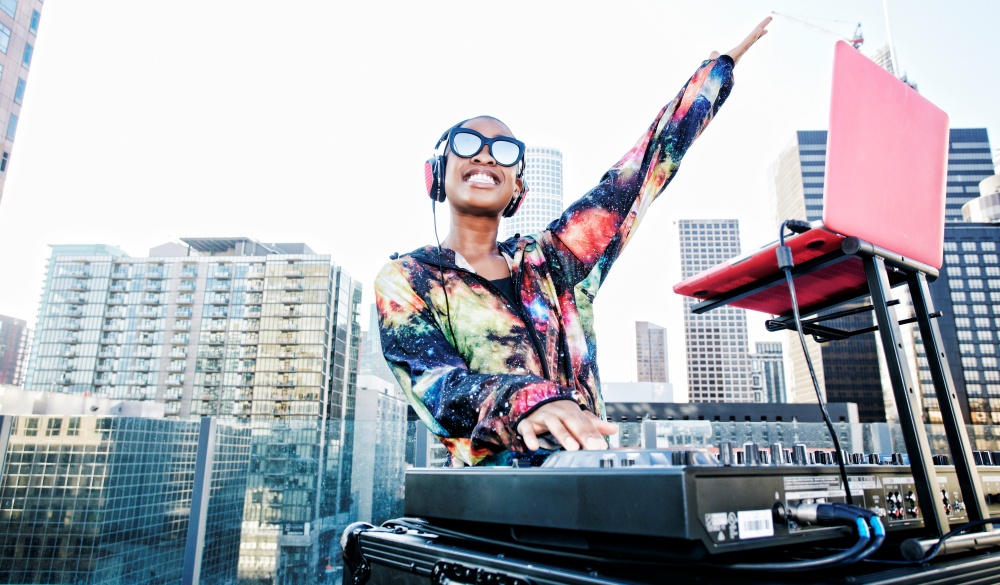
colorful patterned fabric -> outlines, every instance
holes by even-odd
[[[600,183],[570,207],[541,233],[500,242],[499,250],[511,259],[511,273],[521,303],[510,303],[490,281],[478,275],[452,250],[428,246],[393,260],[381,270],[374,285],[384,355],[418,415],[456,459],[466,464],[508,464],[513,457],[531,457],[515,430],[519,420],[549,401],[570,399],[599,416],[604,415],[596,357],[592,302],[608,271],[630,239],[647,208],[671,180],[686,150],[711,120],[731,91],[733,61],[727,56],[704,62],[673,100],[665,106],[635,146],[605,174]]]

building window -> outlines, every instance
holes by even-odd
[[[48,420],[45,436],[58,436],[60,433],[62,425],[62,417],[53,417]]]
[[[37,418],[27,418],[26,421],[24,436],[38,436],[38,422],[39,422]]]
[[[22,104],[25,90],[26,86],[26,83],[24,79],[19,78],[17,84],[14,97],[14,101],[18,104]]]
[[[33,51],[33,46],[29,43],[25,43],[25,46],[22,61],[22,66],[29,69],[30,65]]]
[[[10,116],[9,121],[8,128],[6,134],[6,140],[13,140],[16,133],[17,126],[18,120],[18,116],[12,113]]]
[[[6,13],[13,18],[15,17],[17,8],[17,0],[0,0],[0,10]]]
[[[68,436],[78,436],[80,428],[80,417],[70,417],[68,428],[66,434]]]
[[[7,163],[8,165],[9,153],[5,151],[2,154],[2,158],[0,158],[0,173],[6,172]]]
[[[33,10],[32,16],[29,27],[29,30],[32,34],[36,34],[37,32],[40,19],[40,14],[37,10]]]
[[[7,53],[11,36],[11,30],[3,24],[0,24],[0,50],[5,54]]]

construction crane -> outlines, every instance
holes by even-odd
[[[835,36],[846,41],[850,42],[855,49],[860,49],[864,41],[862,34],[861,23],[857,23],[853,34],[853,38],[848,38],[838,33],[816,25],[800,18],[786,14],[772,11],[773,15],[790,19],[801,24]],[[844,23],[850,23],[850,21],[838,20],[829,19],[833,22]]]

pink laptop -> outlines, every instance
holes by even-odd
[[[939,270],[942,265],[948,140],[948,117],[943,111],[842,40],[834,47],[833,76],[823,201],[823,222],[806,232],[787,239],[797,266],[837,249],[845,236],[853,236]],[[775,254],[776,242],[752,254],[738,257],[674,285],[675,293],[706,300],[764,280],[775,280],[775,286],[728,304],[781,316],[791,312],[790,299],[778,268]],[[796,278],[796,287],[802,311],[864,295],[867,289],[862,262],[853,258]]]

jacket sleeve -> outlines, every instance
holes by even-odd
[[[592,293],[602,283],[608,268],[616,260],[651,203],[665,188],[672,178],[689,146],[709,123],[728,96],[733,83],[731,58],[724,55],[716,59],[705,61],[683,87],[674,99],[663,108],[637,143],[602,178],[600,183],[568,208],[540,237],[551,237],[550,244],[563,259],[562,266],[571,267],[573,274],[566,275],[575,283],[592,279]]]
[[[474,465],[489,455],[510,449],[521,451],[526,449],[515,431],[518,422],[541,405],[555,400],[570,399],[586,408],[586,399],[572,389],[534,375],[473,373],[450,342],[447,333],[448,325],[415,289],[410,273],[398,261],[386,265],[376,279],[375,292],[383,354],[412,406],[421,419],[455,456],[468,465]]]

